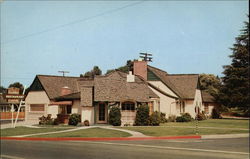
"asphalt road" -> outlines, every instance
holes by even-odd
[[[237,139],[215,139],[203,140],[199,139],[179,140],[155,140],[133,141],[59,141],[19,141],[1,140],[1,159],[21,159],[23,158],[28,159],[73,159],[77,158],[92,159],[131,159],[156,159],[160,158],[169,159],[214,159],[218,158],[233,159],[249,159],[249,138],[239,138]]]

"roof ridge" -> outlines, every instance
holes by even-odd
[[[72,76],[66,76],[52,75],[43,75],[39,74],[35,76],[49,77],[57,77],[70,78],[80,78],[82,77]]]
[[[153,66],[149,65],[146,66],[156,69],[165,73],[168,74],[167,72],[163,70]]]
[[[183,75],[201,75],[199,74],[168,74],[168,76],[172,76]]]

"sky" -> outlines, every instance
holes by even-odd
[[[217,75],[221,77],[223,70],[222,66],[230,64],[231,60],[228,56],[233,52],[229,49],[234,43],[244,25],[243,22],[248,20],[247,15],[249,11],[247,0],[237,0],[204,1],[200,0],[192,1],[115,1],[67,1],[63,0],[53,1],[9,1],[3,0],[0,2],[1,24],[1,86],[8,87],[10,83],[19,82],[28,87],[33,81],[36,75],[40,74],[51,75],[63,75],[58,72],[62,70],[71,72],[66,76],[77,76],[92,69],[96,65],[100,67],[103,73],[110,69],[125,65],[126,61],[132,59],[139,59],[139,52],[145,52],[153,54],[153,62],[148,63],[151,65],[166,71],[171,74],[188,74],[192,73],[199,74],[204,73]]]

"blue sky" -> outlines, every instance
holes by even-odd
[[[189,73],[211,73],[222,77],[223,65],[231,64],[228,57],[231,53],[230,49],[243,26],[243,21],[247,20],[247,13],[249,12],[248,1],[226,1],[221,1],[5,1],[1,2],[1,85],[6,87],[10,84],[17,81],[27,86],[31,84],[36,74],[61,75],[57,71],[62,70],[70,71],[69,76],[78,76],[83,73],[92,69],[94,65],[98,65],[104,73],[109,69],[116,68],[125,64],[128,59],[137,59],[140,52],[147,52],[153,54],[153,61],[150,65],[160,68],[172,74]]]

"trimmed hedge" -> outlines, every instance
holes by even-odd
[[[114,126],[120,126],[121,124],[121,112],[119,107],[113,107],[110,109],[109,116],[109,124],[113,125]]]
[[[176,118],[176,122],[190,122],[192,119],[191,115],[189,113],[185,113],[183,114],[180,116],[179,116]]]

